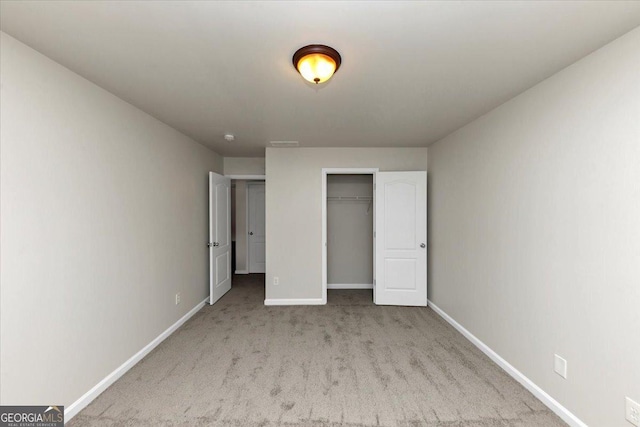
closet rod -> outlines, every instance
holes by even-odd
[[[362,196],[337,196],[333,197],[327,197],[327,200],[332,201],[372,201],[373,199],[372,197]]]

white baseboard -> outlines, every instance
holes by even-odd
[[[264,305],[269,306],[274,306],[295,305],[322,305],[327,303],[321,298],[312,298],[310,299],[265,299]]]
[[[500,356],[493,350],[476,337],[432,302],[428,300],[428,305],[439,315],[470,341],[512,377],[522,385],[544,404],[568,424],[573,427],[588,427],[585,423],[567,409]]]
[[[106,377],[72,404],[65,408],[65,422],[68,421],[76,415],[111,385],[135,365],[195,314],[209,301],[209,296],[206,299],[198,304],[186,314],[138,352]]]
[[[247,270],[235,270],[235,274],[249,274],[249,271]]]
[[[373,284],[369,283],[370,284],[327,284],[327,289],[373,289]]]

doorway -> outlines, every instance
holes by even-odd
[[[377,168],[334,168],[322,170],[322,234],[323,238],[322,257],[322,293],[323,303],[327,303],[327,289],[372,289],[375,277],[374,242],[373,238],[375,230],[374,211],[375,203],[373,190]]]
[[[233,272],[237,275],[245,275],[255,273],[264,274],[266,269],[266,252],[265,247],[266,239],[265,226],[266,222],[265,201],[265,180],[251,179],[248,175],[245,179],[232,179],[232,233],[234,260]]]
[[[328,289],[373,289],[373,175],[332,174],[327,176],[327,273]]]
[[[248,231],[248,257],[249,273],[265,273],[266,265],[265,242],[265,186],[264,182],[250,182],[248,185],[248,201],[247,205]]]

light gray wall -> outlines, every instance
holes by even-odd
[[[224,175],[265,175],[265,157],[256,158],[234,157],[224,157]]]
[[[336,201],[329,200],[327,204],[327,284],[373,284],[373,208],[372,201]],[[373,175],[327,175],[327,197],[351,197],[358,196],[371,198],[373,194]]]
[[[206,245],[208,224],[207,172],[222,172],[222,159],[218,155],[3,33],[1,37],[1,120],[0,125],[1,253],[0,400],[2,404],[44,404],[51,402],[70,405],[208,296],[208,251]],[[182,304],[175,306],[175,293],[181,292]]]
[[[322,168],[379,168],[383,171],[427,170],[427,148],[266,148],[266,250],[267,256],[266,299],[322,298],[322,212]],[[274,275],[279,277],[280,285],[273,286]]]
[[[432,301],[590,426],[626,427],[624,396],[640,400],[640,29],[636,29],[475,121],[429,148],[429,294]],[[553,372],[554,352],[568,360],[568,379],[563,379]]]

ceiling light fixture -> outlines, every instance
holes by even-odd
[[[325,82],[331,78],[334,73],[338,70],[341,64],[341,55],[334,49],[326,45],[313,44],[301,48],[296,51],[293,56],[293,65],[306,81],[317,84]]]

